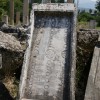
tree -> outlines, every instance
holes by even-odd
[[[23,2],[23,0],[14,0],[15,9],[14,7],[15,12],[20,11],[18,12],[22,12]]]
[[[14,0],[10,0],[10,24],[13,25],[14,25]]]
[[[97,14],[97,10],[95,10],[94,12],[95,16]]]
[[[97,0],[96,4],[96,8],[99,13],[100,11],[100,0]]]
[[[93,17],[90,13],[86,12],[81,12],[78,16],[78,20],[79,22],[82,21],[86,22],[94,19],[94,15]]]
[[[10,15],[10,9],[9,11],[10,7],[10,0],[0,0],[0,21],[2,16],[3,15],[5,14]],[[14,0],[14,10],[15,12],[14,17],[16,13],[18,10],[21,14],[22,16],[22,12],[23,0]]]
[[[96,21],[97,21],[99,28],[100,26],[100,12],[98,12],[96,17]]]
[[[78,11],[78,14],[80,14],[81,10],[80,12],[80,8]]]
[[[23,0],[23,24],[28,24],[29,14],[29,0]]]
[[[92,13],[92,9],[89,9],[89,13],[91,14]]]
[[[80,11],[83,13],[85,13],[85,10]]]
[[[9,7],[8,4],[9,6],[9,1],[7,0],[0,0],[0,21],[1,19],[1,18],[3,15],[8,14]]]
[[[31,0],[31,3],[41,3],[43,1],[41,0]]]

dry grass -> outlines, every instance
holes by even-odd
[[[78,25],[78,29],[83,29],[81,28],[85,29],[88,29],[89,27],[89,22],[78,22],[77,27]]]
[[[15,79],[14,77],[6,77],[3,81],[4,84],[10,93],[10,94],[14,99],[17,95],[18,91],[18,83]]]

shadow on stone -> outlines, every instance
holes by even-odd
[[[5,86],[1,81],[0,84],[0,100],[14,100],[9,93],[9,92]]]
[[[96,47],[100,48],[100,41],[98,41]]]

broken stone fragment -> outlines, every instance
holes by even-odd
[[[0,67],[2,67],[0,70],[0,76],[1,76],[5,77],[3,76],[7,76],[10,75],[8,76],[15,74],[13,73],[17,74],[15,73],[16,69],[21,68],[23,61],[24,52],[25,48],[23,49],[22,45],[21,44],[19,40],[18,42],[18,39],[11,35],[7,34],[4,33],[0,31],[0,55],[1,53],[0,60]],[[1,77],[0,78],[1,80]]]
[[[4,33],[0,31],[0,48],[3,48],[11,51],[22,52],[23,52],[23,49],[20,43],[20,41],[19,41],[13,36],[8,34],[4,34]]]

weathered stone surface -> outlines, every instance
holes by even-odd
[[[75,99],[74,94],[74,81],[75,57],[76,36],[75,29],[75,20],[74,13],[70,12],[74,12],[69,9],[67,9],[67,6],[58,4],[44,4],[36,5],[35,7],[33,4],[33,10],[31,18],[31,31],[30,29],[31,34],[29,42],[29,45],[26,52],[22,72],[19,96],[20,94],[20,99],[25,98],[29,99],[46,100],[68,100],[72,99],[73,100]],[[72,4],[65,4],[69,6]],[[57,11],[55,12],[49,12],[50,11]],[[35,15],[35,21],[34,18],[34,13]],[[67,13],[67,11],[69,12],[71,13]],[[60,9],[61,6],[61,11]],[[45,11],[46,11],[48,12],[44,12]]]
[[[77,58],[76,63],[77,61],[76,68],[76,100],[84,100],[85,90],[88,76],[90,67],[91,66],[91,62],[94,49],[95,45],[97,44],[99,31],[98,30],[82,29],[81,30],[77,32]]]
[[[85,100],[100,100],[100,44],[97,44],[99,45],[95,45],[97,46],[95,47],[92,61],[89,75],[87,84],[85,96]],[[100,36],[98,40],[99,42],[100,40]]]
[[[24,50],[21,44],[20,45],[20,41],[17,40],[14,36],[6,34],[0,31],[0,55],[1,53],[0,62],[0,67],[2,66],[2,68],[0,68],[0,78],[1,79],[6,75],[7,76],[8,75],[9,76],[13,74],[14,74],[15,70],[20,67],[22,66],[23,58]]]
[[[61,3],[57,4],[55,3],[49,4],[51,3],[38,5],[37,3],[34,3],[32,7],[34,10],[35,11],[60,11],[64,12],[65,11],[70,12],[74,12],[75,10],[75,5],[72,3],[67,4],[65,3]]]
[[[23,51],[23,50],[20,43],[15,37],[11,35],[5,34],[4,33],[0,31],[0,48],[3,48],[9,50],[18,52],[16,51],[21,52]]]
[[[0,100],[14,100],[11,96],[9,92],[5,86],[1,81],[0,84]]]
[[[94,30],[81,30],[83,31],[78,31],[77,34],[77,40],[78,38],[77,42],[78,40],[78,45],[76,45],[85,49],[90,50],[94,49],[94,47],[96,44],[98,40],[99,32],[100,31]]]
[[[90,20],[89,25],[90,30],[91,29],[95,29],[96,27],[96,20]]]
[[[2,17],[2,22],[5,22],[8,26],[8,17],[9,16],[5,15],[3,16]]]
[[[2,54],[2,68],[0,70],[0,79],[4,78],[6,76],[12,76],[13,74],[13,77],[15,73],[16,74],[15,72],[17,68],[21,68],[23,61],[23,52],[19,52],[11,51],[4,49],[0,49],[0,53]]]

